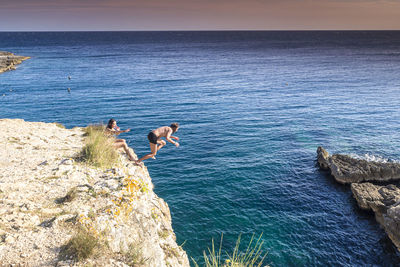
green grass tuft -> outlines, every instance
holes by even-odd
[[[221,236],[220,246],[217,252],[214,244],[214,240],[212,240],[212,244],[211,248],[212,249],[208,248],[208,253],[205,251],[203,251],[204,265],[206,267],[254,267],[269,266],[267,265],[262,265],[267,253],[263,253],[262,250],[263,241],[261,241],[262,233],[256,241],[255,240],[253,235],[249,243],[243,252],[240,249],[241,235],[237,239],[235,247],[231,254],[226,253],[225,257],[221,256],[222,250],[222,244],[223,236]],[[195,267],[199,267],[196,261],[192,258]]]
[[[73,237],[69,240],[67,244],[62,247],[60,253],[60,258],[65,260],[69,259],[73,259],[76,261],[80,261],[86,259],[91,256],[95,248],[99,243],[98,239],[86,230],[82,228],[80,228]]]
[[[119,157],[116,151],[113,146],[114,138],[104,134],[104,125],[93,125],[85,128],[86,144],[83,148],[81,152],[80,159],[88,164],[96,167],[105,168],[110,168],[114,166],[118,161]]]

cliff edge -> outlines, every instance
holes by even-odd
[[[23,63],[21,62],[30,58],[30,57],[19,56],[15,55],[12,53],[8,52],[0,51],[0,73],[10,70],[15,70],[17,65],[21,63]]]
[[[84,133],[82,128],[66,129],[54,123],[28,122],[18,119],[0,119],[0,144],[2,151],[0,158],[0,266],[180,266],[189,266],[189,261],[185,251],[176,242],[176,238],[172,228],[170,212],[167,204],[153,192],[153,185],[146,167],[139,167],[128,161],[125,154],[120,154],[120,164],[111,169],[103,170],[83,164],[75,159],[84,145]]]

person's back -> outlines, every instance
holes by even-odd
[[[167,137],[169,133],[170,134],[172,133],[172,129],[168,126],[162,126],[164,127],[160,127],[154,130],[153,131],[153,132],[158,138],[163,137]]]

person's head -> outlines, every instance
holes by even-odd
[[[177,123],[172,123],[170,126],[170,127],[173,131],[174,134],[178,129],[179,127],[179,124]]]
[[[109,129],[113,129],[116,125],[116,120],[115,120],[111,118],[108,122],[107,127]]]

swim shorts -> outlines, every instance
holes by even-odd
[[[148,139],[150,143],[157,144],[157,142],[158,138],[156,134],[155,134],[151,131],[148,135]]]

